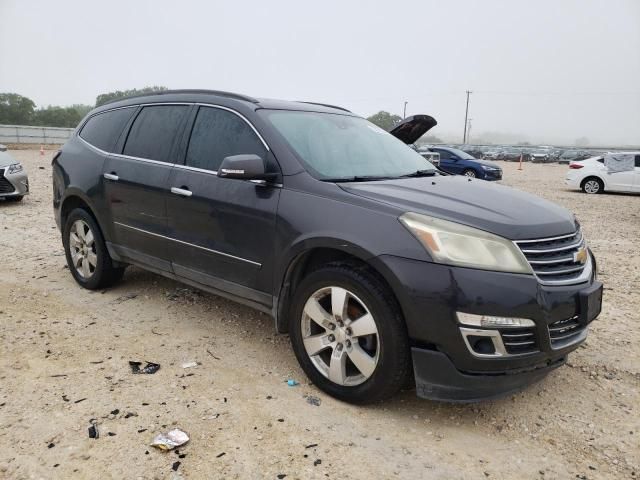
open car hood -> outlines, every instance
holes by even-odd
[[[415,115],[406,118],[399,124],[388,133],[390,133],[398,138],[406,144],[413,144],[423,135],[437,124],[437,122],[433,117],[426,115]]]

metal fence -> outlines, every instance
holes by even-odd
[[[71,128],[47,127],[27,126],[5,125],[0,125],[0,144],[62,144],[66,142],[68,138],[72,135],[75,129]]]

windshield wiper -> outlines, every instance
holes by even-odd
[[[429,169],[425,170],[418,170],[414,172],[404,175],[400,176],[403,178],[410,177],[422,177],[435,176],[437,172],[437,170],[433,169]]]
[[[360,182],[373,181],[386,180],[391,179],[396,177],[382,176],[349,176],[351,177],[346,177],[330,178],[322,179],[322,181],[329,182],[337,183],[344,182]]]

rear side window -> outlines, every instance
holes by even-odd
[[[635,158],[635,167],[640,167],[640,155],[636,155]]]
[[[135,108],[123,108],[121,109],[113,110],[98,114],[90,118],[85,124],[80,133],[80,137],[92,145],[100,149],[111,153],[116,142],[125,125],[136,110]]]
[[[170,161],[171,150],[178,130],[187,114],[189,107],[184,105],[145,106],[135,120],[129,132],[124,149],[123,154],[136,157],[161,161]]]
[[[223,159],[228,156],[243,154],[256,154],[266,160],[266,148],[251,127],[244,120],[234,113],[219,108],[201,107],[195,120],[187,153],[186,165],[207,170],[217,171]]]

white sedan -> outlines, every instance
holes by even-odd
[[[569,170],[566,175],[565,182],[569,187],[576,189],[580,189],[589,194],[601,193],[605,191],[640,193],[640,152],[629,152],[635,154],[635,168],[624,171],[612,171],[605,166],[605,161],[604,157],[593,157],[580,161],[572,161],[569,165]]]

